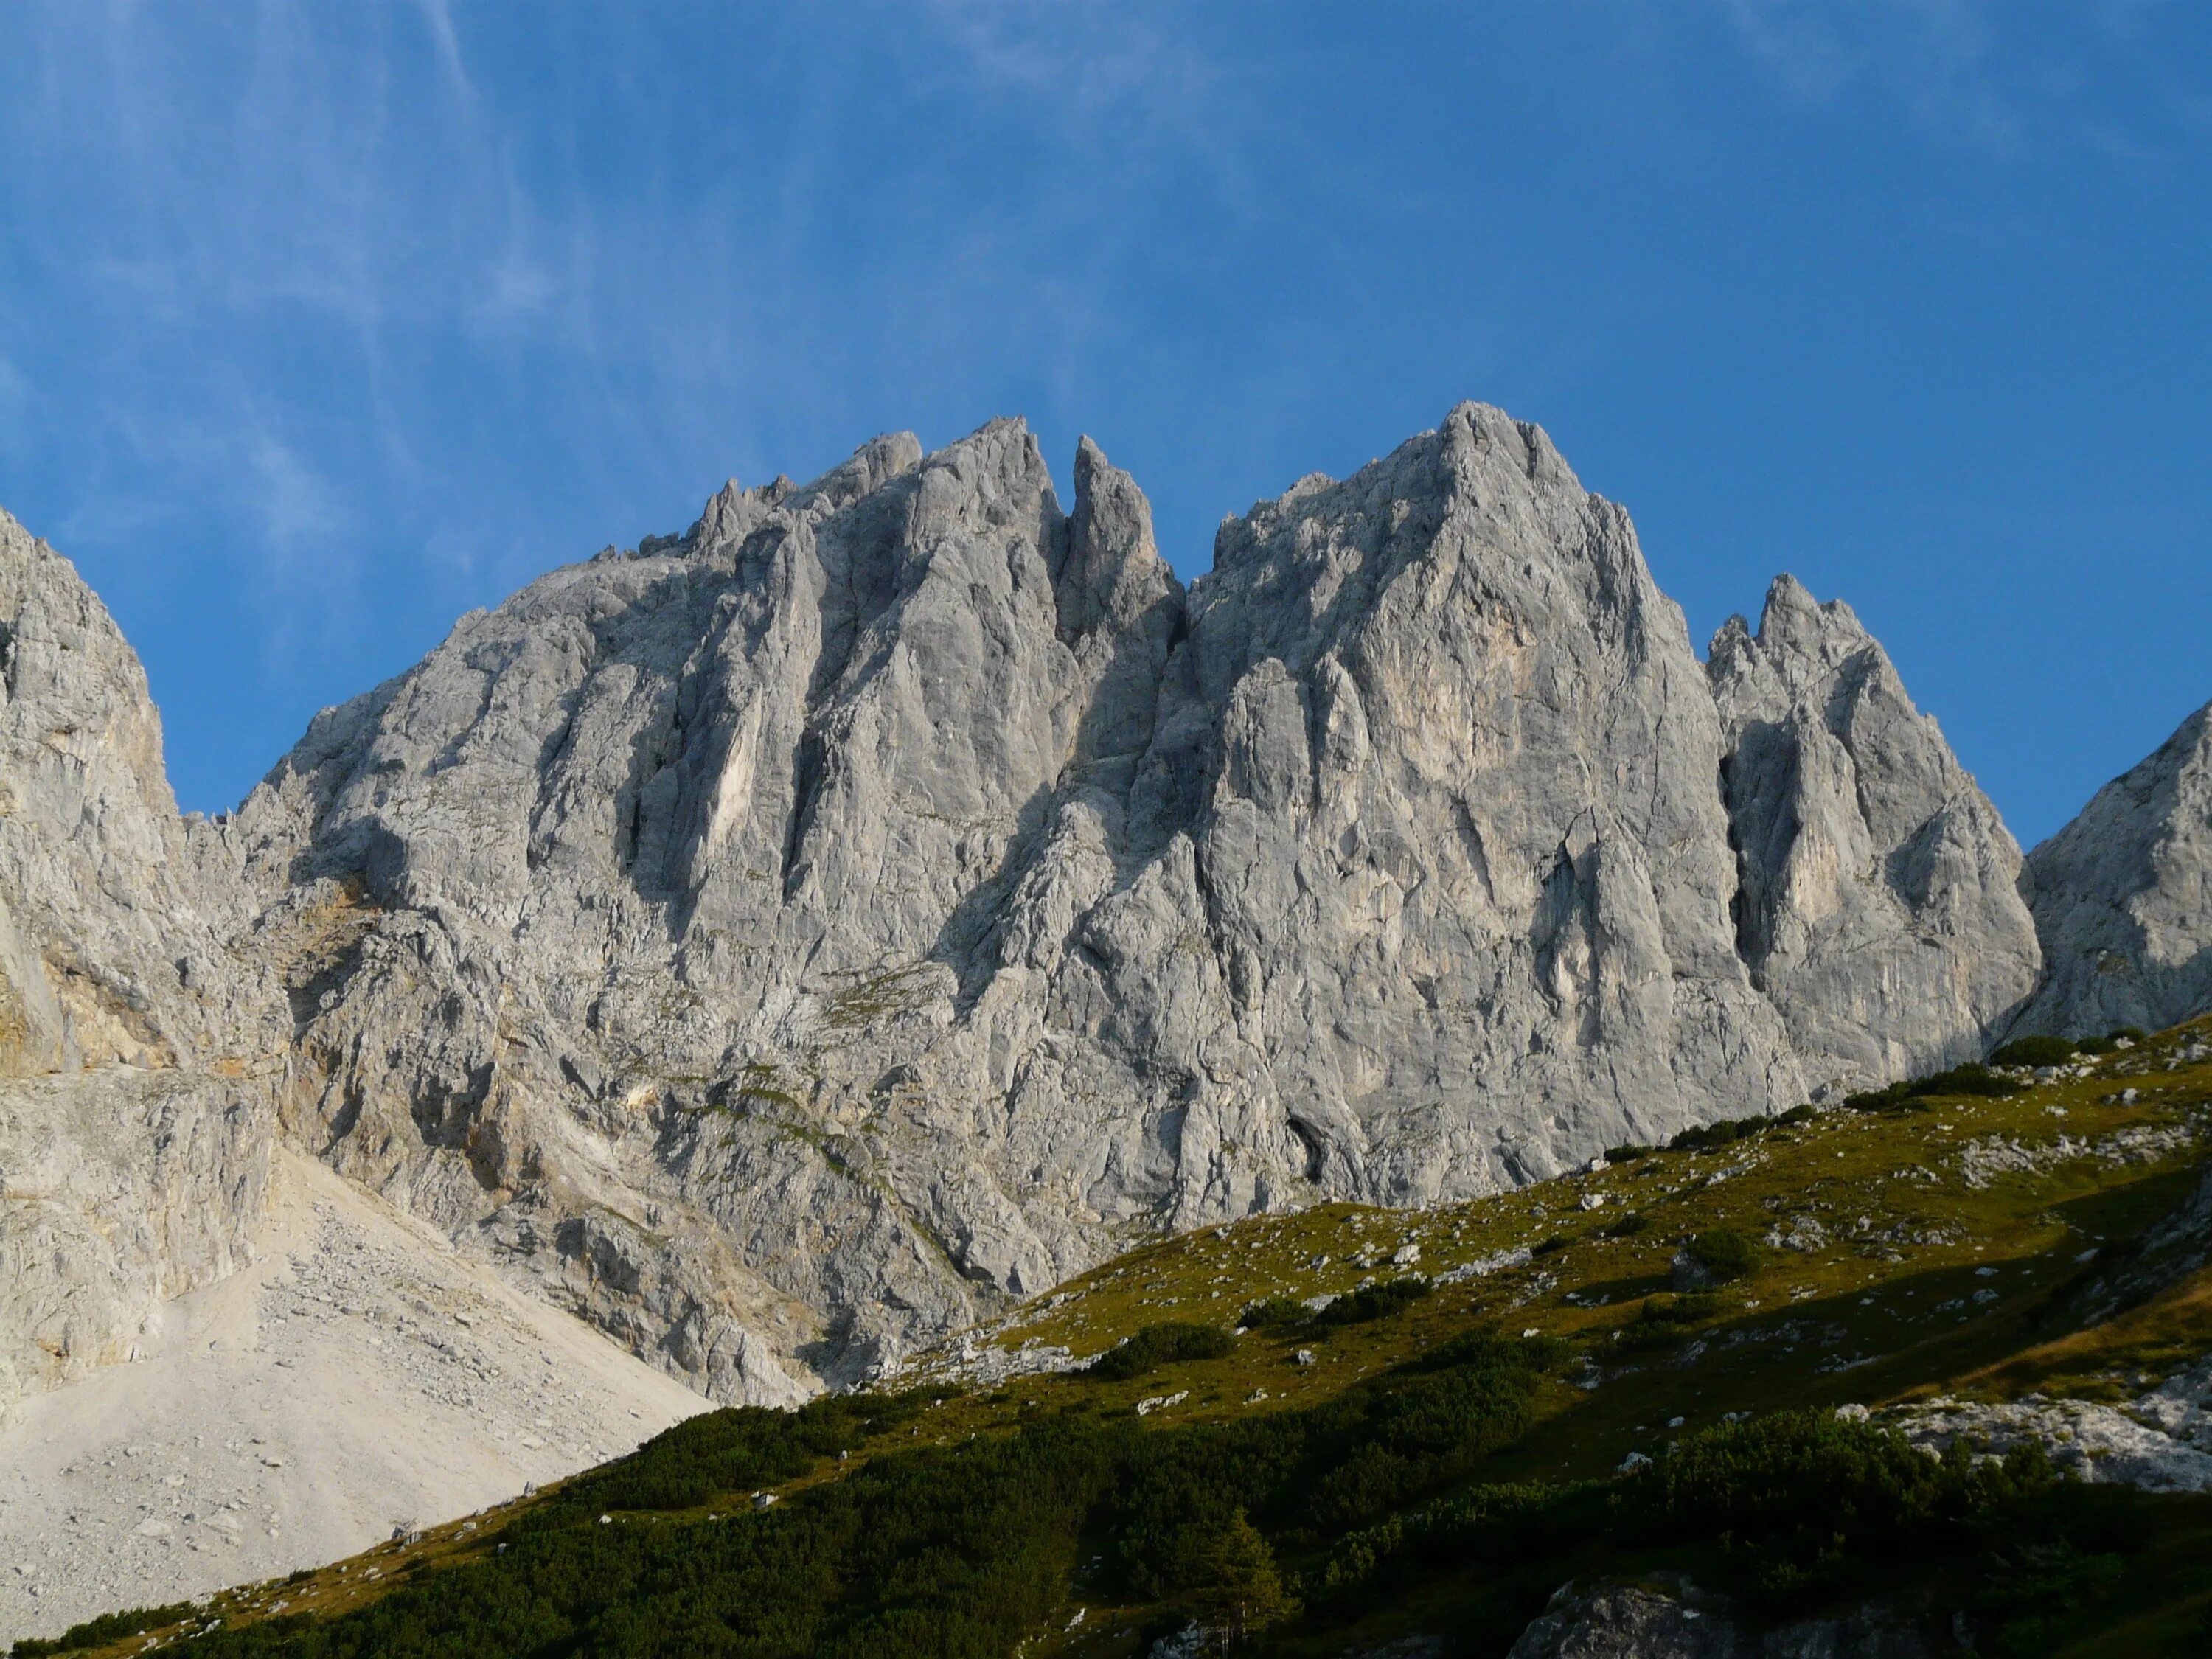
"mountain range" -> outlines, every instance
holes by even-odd
[[[1553,1177],[1615,1145],[1832,1099],[1980,1056],[2009,1036],[2167,1026],[2212,1006],[2212,714],[2204,709],[2028,857],[1850,609],[1778,577],[1756,626],[1731,618],[1700,657],[1619,506],[1586,491],[1540,428],[1468,404],[1346,480],[1311,476],[1219,528],[1211,570],[1184,586],[1158,550],[1144,495],[1086,439],[1065,509],[1032,434],[1006,420],[928,455],[910,434],[877,439],[813,483],[724,488],[688,529],[551,571],[492,611],[472,611],[415,668],[322,714],[234,813],[179,815],[143,667],[67,560],[0,515],[0,1403],[128,1358],[154,1310],[242,1266],[280,1145],[307,1153],[714,1401],[781,1405],[895,1372],[916,1348],[1158,1234],[1335,1198],[1413,1208]]]

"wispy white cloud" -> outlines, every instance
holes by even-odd
[[[2017,158],[2040,145],[2064,144],[2118,158],[2154,161],[2166,154],[2166,128],[2191,126],[2203,94],[2186,77],[2165,75],[2153,24],[2187,12],[2172,0],[2099,0],[2051,14],[1970,0],[1885,0],[1881,3],[1838,7],[1823,0],[1728,0],[1723,14],[1739,48],[1788,101],[1804,108],[1827,109],[1870,96],[1885,100],[1923,137],[2000,160]],[[2118,111],[2096,90],[2117,66],[2134,73],[2137,95]]]
[[[20,446],[32,419],[33,388],[28,377],[3,354],[0,354],[0,449],[13,450]]]
[[[241,455],[253,484],[250,503],[261,527],[264,544],[275,560],[284,566],[339,544],[349,523],[331,484],[294,448],[267,430],[255,430],[241,438]]]
[[[1042,7],[1006,0],[934,0],[928,10],[944,37],[961,55],[967,70],[984,82],[1013,88],[1059,106],[1071,118],[1091,119],[1138,105],[1167,113],[1181,126],[1223,80],[1222,67],[1187,37],[1164,31],[1154,19],[1128,9],[1075,6]]]
[[[1865,66],[1863,53],[1842,39],[1838,26],[1842,15],[1832,8],[1798,3],[1796,0],[1729,0],[1725,11],[1743,50],[1792,100],[1808,106],[1830,104],[1862,73]]]

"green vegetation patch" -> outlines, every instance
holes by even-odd
[[[1859,1092],[1848,1097],[1844,1104],[1851,1110],[1868,1112],[1913,1109],[1936,1098],[1951,1097],[2002,1098],[2024,1093],[2028,1085],[1991,1071],[1985,1066],[1970,1063],[1923,1077],[1896,1083],[1881,1090]]]
[[[1432,1294],[1432,1285],[1423,1277],[1410,1275],[1370,1285],[1364,1285],[1335,1298],[1313,1316],[1313,1323],[1323,1328],[1369,1322],[1396,1315]]]
[[[1990,1057],[1993,1064],[2010,1067],[2054,1067],[2071,1063],[2077,1051],[2076,1044],[2071,1040],[2049,1036],[2028,1036],[2010,1042],[1996,1049]]]
[[[1686,1253],[1717,1283],[1725,1284],[1745,1279],[1760,1268],[1766,1253],[1753,1237],[1739,1229],[1722,1227],[1705,1230],[1690,1237],[1684,1247]]]
[[[1110,1540],[1091,1577],[1097,1589],[1157,1602],[1169,1627],[1198,1616],[1255,1632],[1297,1613],[1297,1589],[1282,1553],[1306,1549],[1458,1476],[1529,1427],[1546,1373],[1564,1346],[1480,1334],[1419,1366],[1382,1376],[1311,1408],[1156,1431],[1084,1403],[947,1446],[898,1447],[901,1427],[936,1409],[912,1396],[842,1395],[790,1413],[728,1410],[678,1425],[623,1461],[568,1485],[486,1540],[490,1553],[409,1576],[370,1605],[329,1620],[276,1620],[209,1633],[194,1650],[210,1658],[280,1654],[331,1659],[567,1653],[897,1659],[919,1653],[971,1659],[1009,1654],[1063,1604],[1085,1570],[1085,1540]],[[865,1437],[876,1453],[841,1478],[812,1482],[764,1509],[741,1488],[780,1471],[816,1468],[833,1443]],[[639,1512],[634,1504],[685,1499],[684,1510]]]
[[[1084,1368],[1086,1375],[1103,1382],[1136,1378],[1169,1364],[1222,1358],[1233,1351],[1234,1340],[1230,1332],[1219,1326],[1183,1322],[1165,1322],[1147,1326]]]
[[[185,1602],[111,1613],[79,1624],[53,1638],[21,1638],[10,1649],[11,1659],[46,1659],[46,1656],[67,1654],[102,1648],[137,1635],[158,1632],[197,1618],[200,1610],[194,1603]]]
[[[1677,1152],[1701,1152],[1716,1150],[1741,1139],[1753,1139],[1773,1128],[1792,1127],[1812,1121],[1817,1110],[1810,1105],[1800,1105],[1778,1115],[1719,1121],[1681,1131],[1668,1142],[1668,1150]]]
[[[1986,1655],[2201,1655],[2212,1592],[2212,1502],[2066,1482],[2033,1462],[1938,1462],[1833,1410],[1943,1392],[2132,1391],[2212,1344],[2212,1275],[2152,1279],[2139,1240],[2195,1188],[2212,1073],[2165,1041],[2044,1084],[1984,1091],[1970,1067],[1883,1092],[1873,1109],[1753,1118],[1662,1154],[1635,1149],[1534,1189],[1395,1214],[1336,1203],[1143,1243],[971,1341],[1061,1344],[1100,1363],[1074,1374],[817,1401],[798,1413],[716,1412],[486,1522],[377,1551],[278,1596],[271,1586],[217,1600],[194,1647],[213,1656],[796,1655],[1128,1659],[1197,1619],[1257,1652],[1307,1656],[1372,1650],[1408,1634],[1449,1632],[1455,1652],[1499,1656],[1566,1578],[1674,1571],[1748,1600],[1759,1616],[1844,1605],[1874,1588],[1946,1635],[1959,1615]],[[1724,1292],[1668,1293],[1678,1247],[1732,1278]],[[1392,1257],[1433,1277],[1371,1279]]]

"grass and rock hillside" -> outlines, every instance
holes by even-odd
[[[2212,1021],[2150,1039],[2017,1052],[2017,1067],[1962,1070],[1834,1108],[1696,1132],[1673,1149],[1618,1148],[1600,1167],[1505,1195],[1408,1213],[1336,1205],[1251,1219],[1139,1248],[931,1356],[887,1389],[821,1399],[800,1411],[711,1413],[558,1487],[327,1567],[189,1606],[121,1614],[15,1653],[137,1653],[182,1643],[204,1656],[1115,1656],[1210,1647],[1296,1656],[1389,1650],[1501,1656],[1565,1580],[1695,1581],[1761,1622],[1877,1600],[1933,1645],[2008,1655],[2212,1654],[2212,1495],[2095,1478],[2151,1459],[2150,1485],[2190,1486],[2189,1404],[2146,1429],[2138,1403],[2212,1354]],[[2110,1466],[2091,1420],[2136,1437]]]

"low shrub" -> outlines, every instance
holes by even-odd
[[[1623,1215],[1599,1230],[1599,1237],[1610,1240],[1617,1240],[1635,1236],[1646,1231],[1650,1224],[1648,1218],[1640,1212],[1632,1212]]]
[[[1315,1323],[1326,1327],[1367,1322],[1395,1314],[1432,1293],[1433,1286],[1419,1275],[1410,1275],[1382,1283],[1365,1286],[1336,1298],[1314,1316]]]
[[[2022,1093],[2027,1085],[1992,1072],[1985,1066],[1970,1062],[1927,1077],[1895,1083],[1883,1089],[1852,1094],[1844,1102],[1845,1106],[1858,1112],[1915,1109],[1922,1102],[1945,1096],[2002,1097]]]
[[[2075,1042],[2060,1037],[2037,1035],[2014,1039],[1995,1050],[1990,1057],[1994,1064],[2005,1066],[2032,1068],[2062,1066],[2071,1060],[2077,1050]]]
[[[1215,1325],[1170,1321],[1144,1328],[1083,1368],[1087,1376],[1113,1382],[1137,1377],[1167,1364],[1220,1358],[1233,1351],[1234,1340],[1227,1329]]]
[[[1408,1363],[1409,1370],[1426,1370],[1466,1367],[1508,1370],[1533,1375],[1547,1373],[1564,1368],[1575,1353],[1572,1343],[1557,1336],[1510,1337],[1502,1334],[1497,1328],[1486,1324],[1465,1332]]]
[[[1700,1322],[1722,1312],[1723,1306],[1721,1297],[1709,1292],[1694,1292],[1674,1296],[1656,1295],[1645,1299],[1638,1318],[1644,1323],[1658,1325],[1685,1325]]]
[[[1310,1320],[1312,1312],[1303,1303],[1291,1297],[1279,1295],[1264,1297],[1248,1304],[1240,1314],[1238,1323],[1249,1329],[1285,1328],[1305,1323]]]
[[[1765,1255],[1760,1246],[1748,1235],[1736,1229],[1719,1228],[1699,1232],[1686,1241],[1685,1248],[1691,1257],[1717,1283],[1729,1283],[1748,1276],[1758,1268]]]
[[[1711,1124],[1695,1127],[1680,1131],[1668,1142],[1668,1150],[1678,1152],[1698,1152],[1712,1150],[1733,1143],[1742,1133],[1741,1120],[1723,1120]]]
[[[1816,1109],[1808,1104],[1802,1104],[1780,1114],[1719,1121],[1683,1130],[1668,1141],[1668,1151],[1710,1152],[1778,1127],[1790,1127],[1808,1121],[1817,1115]]]
[[[1635,1143],[1626,1143],[1606,1149],[1603,1155],[1607,1163],[1618,1164],[1636,1162],[1650,1155],[1654,1149],[1647,1146]]]

